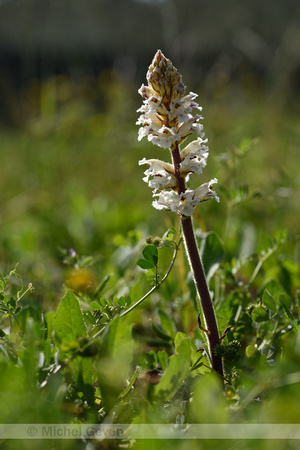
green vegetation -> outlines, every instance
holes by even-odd
[[[220,182],[215,188],[222,202],[206,202],[197,209],[194,218],[198,241],[213,298],[220,330],[225,333],[217,352],[224,358],[226,377],[225,390],[211,371],[206,357],[205,340],[196,305],[195,291],[180,241],[179,223],[174,215],[154,210],[151,205],[151,193],[143,181],[138,159],[153,157],[153,146],[146,142],[137,143],[136,110],[140,105],[136,88],[106,74],[93,84],[83,83],[74,87],[69,78],[59,77],[39,85],[33,83],[23,93],[23,129],[1,129],[1,160],[0,309],[0,423],[229,423],[299,423],[300,343],[299,323],[300,287],[300,253],[298,228],[300,176],[298,166],[299,118],[295,112],[296,104],[285,107],[263,91],[233,86],[204,97],[196,86],[204,110],[206,135],[209,139],[210,155],[203,183],[216,176]],[[123,441],[85,442],[80,440],[18,441],[1,442],[2,448],[54,448],[77,449],[116,448],[120,445],[151,450],[161,441]],[[181,449],[232,448],[297,448],[297,441],[189,441],[182,439],[164,441],[163,448]],[[126,315],[127,310],[151,290],[152,294]],[[166,159],[164,150],[156,148],[157,158]],[[178,245],[176,260],[171,261]],[[173,261],[172,270],[163,281]]]

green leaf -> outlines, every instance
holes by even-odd
[[[136,381],[138,375],[140,371],[140,367],[137,367],[128,385],[124,390],[119,396],[119,398],[123,398],[130,392]]]
[[[202,361],[202,357],[201,355],[193,366],[191,370],[194,371],[198,369],[203,366],[204,362]]]
[[[172,228],[168,229],[166,233],[162,236],[162,240],[165,245],[168,244],[170,245],[175,244],[175,237],[177,233],[176,229],[174,227],[170,227]]]
[[[277,308],[276,307],[276,303],[274,298],[267,289],[265,289],[263,294],[263,298],[262,300],[265,306],[271,310],[271,311],[276,312]]]
[[[268,311],[261,306],[257,306],[259,307],[254,308],[251,314],[252,320],[255,322],[263,322],[268,320],[269,318],[269,316]]]
[[[292,304],[292,300],[290,296],[289,295],[285,293],[281,293],[280,295],[279,293],[279,301],[285,308],[290,309]]]
[[[197,376],[191,386],[191,392],[193,392],[193,400],[189,405],[189,417],[190,423],[224,424],[229,422],[229,415],[228,400],[224,394],[224,387],[220,381],[219,377],[215,373],[211,372],[205,376]],[[223,445],[217,444],[210,448],[224,448]],[[208,448],[205,445],[204,448]]]
[[[142,253],[145,259],[150,262],[156,267],[158,262],[158,251],[156,246],[152,245],[148,245],[143,249]]]
[[[77,381],[82,389],[83,387],[82,383],[86,384],[87,385],[92,385],[93,383],[93,373],[94,375],[93,361],[91,357],[84,357],[78,356],[70,362],[70,367],[72,370],[73,375],[77,380]]]
[[[176,334],[174,325],[168,314],[164,311],[160,309],[159,309],[158,313],[161,323],[162,327],[173,340],[174,340]]]
[[[215,232],[211,232],[206,234],[205,239],[202,241],[200,251],[208,283],[214,274],[219,267],[220,263],[222,260],[224,255],[224,251],[223,244],[218,236]]]
[[[248,193],[249,189],[248,185],[241,185],[243,186],[239,186],[238,189],[232,190],[231,192],[231,196],[233,201],[233,205],[235,205],[235,206],[242,202],[244,202],[248,197]]]
[[[102,351],[107,357],[115,359],[119,361],[130,362],[133,354],[133,341],[131,335],[131,327],[127,325],[123,318],[118,316],[114,318],[106,329],[103,335],[102,342]]]
[[[55,338],[58,342],[63,343],[68,343],[77,339],[86,337],[86,329],[78,301],[72,292],[68,291],[62,299],[60,303],[57,311],[54,317]]]
[[[211,371],[209,367],[207,367],[207,361],[204,355],[200,352],[199,352],[195,342],[191,337],[179,331],[176,335],[174,343],[175,344],[175,348],[176,350],[179,344],[180,346],[180,342],[185,339],[189,339],[190,340],[191,352],[191,376],[194,377],[200,374],[201,373],[202,374],[207,373]]]
[[[102,280],[98,286],[95,291],[94,296],[100,295],[100,294],[104,289],[106,285],[110,278],[110,275],[106,275],[108,276],[105,276],[103,280]]]
[[[131,303],[131,298],[130,296],[126,296],[126,297],[123,296],[121,297],[117,300],[118,304],[122,307],[129,307]]]
[[[168,229],[164,234],[162,238],[163,239],[171,238],[170,237],[170,235],[173,239],[173,236],[177,234],[177,231],[175,227],[172,227]]]
[[[7,304],[7,306],[8,304],[10,308],[14,309],[16,306],[16,300],[14,298],[10,298],[10,299]]]
[[[133,358],[134,344],[131,334],[131,329],[121,317],[117,315],[109,324],[103,333],[100,351],[100,357],[97,363],[97,370],[99,386],[101,391],[104,408],[108,411],[114,406],[120,393],[124,391],[130,371],[131,362]]]
[[[154,391],[154,396],[158,398],[159,400],[164,402],[168,400],[173,397],[173,396],[181,386],[183,382],[189,373],[190,369],[191,345],[189,337],[181,340],[176,348],[176,354],[170,357],[168,366],[163,375],[159,384],[155,386]]]
[[[152,351],[145,353],[145,360],[148,368],[153,369],[156,367],[157,361],[157,355],[155,351],[154,350],[150,350]]]
[[[99,304],[104,308],[108,305],[108,303],[106,299],[104,298],[100,298],[99,300]]]
[[[155,268],[155,265],[151,262],[143,259],[139,259],[136,264],[143,269],[147,269],[146,270]]]
[[[285,305],[284,303],[283,306],[283,307],[293,327],[295,331],[299,334],[300,334],[300,330],[299,326],[296,321],[291,312]]]
[[[263,295],[264,292],[266,288],[267,289],[269,294],[272,296],[276,303],[278,300],[279,294],[282,293],[283,289],[282,288],[278,283],[278,282],[273,279],[272,279],[266,283],[258,292],[258,296]]]
[[[98,302],[94,301],[92,301],[90,305],[92,311],[97,311],[103,309],[103,308]]]
[[[152,321],[151,324],[151,326],[154,332],[161,338],[165,340],[171,341],[170,340],[172,339],[171,336],[166,333],[162,328],[158,326]]]
[[[93,325],[97,324],[96,323],[96,320],[94,316],[91,312],[91,311],[86,310],[82,312],[83,318],[85,321]]]
[[[160,351],[158,351],[157,355],[158,361],[163,371],[165,371],[168,365],[169,360],[167,352],[164,350]]]

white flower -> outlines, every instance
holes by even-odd
[[[197,115],[194,116],[190,113],[195,109],[203,110],[194,100],[197,96],[194,92],[172,101],[166,106],[163,97],[158,95],[151,87],[142,85],[138,92],[144,97],[143,105],[136,111],[142,113],[136,123],[141,126],[139,130],[138,141],[145,137],[151,142],[163,148],[170,148],[175,144],[183,141],[189,135],[195,131],[202,136],[202,125],[197,122],[204,117]]]
[[[149,86],[145,86],[143,83],[141,87],[138,91],[139,94],[143,97],[147,99],[154,95],[155,95],[155,91]]]
[[[214,179],[207,183],[203,184],[194,190],[186,189],[186,182],[192,173],[200,174],[207,163],[208,153],[207,139],[204,139],[203,126],[199,121],[204,118],[198,114],[192,115],[194,109],[203,110],[196,101],[197,94],[191,92],[185,96],[185,87],[182,82],[181,75],[167,58],[158,50],[147,73],[148,86],[142,85],[139,92],[143,98],[143,104],[137,111],[141,114],[136,123],[140,126],[138,140],[147,137],[148,141],[163,148],[170,149],[172,155],[173,165],[156,159],[142,159],[139,164],[148,164],[149,168],[144,172],[145,176],[143,180],[153,189],[153,196],[158,197],[153,203],[154,208],[172,211],[184,217],[188,217],[192,215],[196,206],[207,199],[212,198],[219,201],[216,193],[212,190],[212,184],[218,181]],[[180,151],[179,145],[183,143],[187,137],[195,132],[200,136]]]
[[[202,185],[197,188],[194,192],[194,196],[200,200],[200,202],[209,198],[213,198],[218,202],[220,201],[215,191],[212,190],[212,185],[218,182],[219,181],[215,178],[210,181],[210,182],[202,184]]]
[[[148,140],[154,144],[159,146],[163,148],[170,148],[176,139],[176,135],[177,131],[175,127],[167,127],[157,113],[149,108],[144,115],[143,113],[135,124],[142,125],[142,126],[139,130],[138,140],[140,140],[147,135]]]
[[[168,112],[168,117],[169,115],[170,120],[174,120],[175,117],[177,117],[179,123],[183,123],[191,117],[190,113],[195,109],[199,109],[201,112],[202,108],[202,107],[198,105],[199,104],[193,101],[197,96],[198,95],[190,91],[190,94],[184,97],[180,100],[176,100],[175,102],[170,105],[170,112]]]
[[[186,174],[192,172],[198,174],[202,173],[202,168],[206,166],[207,162],[208,153],[209,149],[204,143],[208,141],[201,138],[197,139],[186,146],[180,153],[181,161],[180,170],[182,174]]]
[[[156,159],[151,159],[147,160],[144,158],[139,161],[139,165],[148,164],[149,168],[143,173],[147,176],[143,178],[143,181],[147,182],[150,188],[154,189],[154,192],[164,188],[172,188],[176,187],[176,179],[174,175],[174,168],[172,164],[166,163],[160,160]]]
[[[208,153],[208,147],[209,146],[203,145],[207,143],[207,139],[203,140],[202,138],[197,138],[197,139],[191,142],[180,152],[181,160],[183,160],[187,155],[194,154],[196,155],[203,154],[206,152]]]
[[[196,132],[202,137],[203,135],[202,131],[203,127],[203,125],[198,123],[199,120],[203,117],[199,115],[192,116],[191,114],[188,114],[185,121],[181,123],[177,133],[177,141],[180,142],[184,141],[191,133]]]
[[[152,205],[157,209],[162,210],[162,209],[172,211],[177,213],[182,216],[191,216],[194,212],[195,207],[199,205],[203,201],[211,197],[219,202],[219,199],[217,195],[212,189],[212,184],[216,183],[218,179],[214,179],[207,183],[203,184],[195,190],[187,190],[183,193],[179,194],[174,191],[163,191],[158,194],[154,195],[158,197],[158,200],[153,201]]]

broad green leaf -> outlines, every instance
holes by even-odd
[[[251,314],[252,320],[255,322],[263,322],[268,320],[269,319],[269,315],[268,311],[261,306],[257,306],[259,307],[254,308]]]
[[[265,289],[264,292],[262,302],[263,300],[264,305],[274,312],[276,312],[277,308],[276,307],[276,303],[274,297],[269,293],[268,289]]]
[[[172,339],[174,339],[176,334],[174,325],[168,314],[164,311],[160,309],[159,309],[158,313],[161,323],[162,327]]]
[[[224,386],[219,376],[212,372],[203,376],[194,378],[194,382],[192,384],[191,389],[193,393],[193,400],[189,406],[189,417],[190,423],[224,424],[229,423],[229,414],[228,401],[224,394]],[[224,448],[222,444],[217,444],[209,448]],[[207,448],[206,446],[202,447],[202,445],[197,448]]]
[[[70,362],[70,366],[72,370],[73,376],[73,377],[79,381],[80,377],[80,381],[86,384],[92,385],[93,383],[93,376],[95,371],[93,367],[93,359],[90,357],[84,357],[78,356]]]
[[[158,398],[159,400],[164,402],[168,400],[173,397],[173,396],[181,386],[182,383],[185,379],[189,373],[190,369],[191,345],[189,337],[181,340],[177,346],[176,350],[176,354],[170,357],[168,366],[163,375],[159,384],[155,386],[154,391],[154,396]]]
[[[298,309],[298,319],[300,322],[300,290],[297,290],[296,293],[296,301]]]
[[[125,362],[130,363],[133,355],[133,341],[131,335],[131,327],[127,325],[124,319],[120,317],[115,317],[110,323],[106,329],[103,335],[102,342],[102,352],[107,356],[114,359]]]
[[[175,338],[174,343],[175,347],[175,351],[176,351],[182,340],[189,339],[191,342],[191,337],[187,335],[182,332],[177,332]]]
[[[143,259],[139,259],[136,264],[143,269],[147,269],[146,270],[150,269],[154,269],[155,267],[155,265],[151,262]]]
[[[260,354],[257,348],[253,345],[248,345],[246,348],[245,352],[246,358],[252,358],[254,357],[259,358],[260,356]]]
[[[131,299],[130,296],[125,296],[127,297],[121,296],[122,297],[118,298],[117,302],[120,306],[125,307],[129,307],[131,303]]]
[[[124,391],[128,377],[130,373],[130,367],[133,356],[134,348],[134,344],[131,335],[131,327],[127,324],[125,320],[118,316],[111,321],[107,327],[102,337],[100,356],[96,367],[99,385],[101,391],[104,407],[108,412],[114,406],[120,393]]]
[[[190,340],[191,352],[191,370],[193,367],[193,371],[191,371],[191,376],[194,377],[200,374],[200,373],[203,374],[211,371],[209,367],[206,359],[204,355],[199,352],[199,351],[194,340],[189,336],[181,332],[177,332],[174,343],[175,345],[175,350],[176,350],[178,346],[183,339],[188,339]]]
[[[89,406],[93,407],[95,403],[94,389],[93,384],[93,378],[95,371],[93,364],[93,358],[83,358],[78,356],[70,362],[70,366],[72,373],[73,378],[77,381],[79,390],[83,393],[85,400]]]
[[[143,249],[142,253],[145,259],[150,262],[156,267],[158,262],[158,251],[155,245],[148,245]]]
[[[223,258],[224,254],[224,250],[223,245],[220,239],[216,233],[213,232],[206,234],[205,239],[202,241],[200,250],[203,263],[208,283],[218,268]]]
[[[62,299],[60,303],[57,311],[54,318],[55,339],[61,343],[68,343],[77,339],[86,337],[86,329],[78,301],[72,292],[68,291]]]
[[[108,304],[107,300],[104,298],[100,298],[99,300],[99,304],[103,307],[105,308]]]
[[[94,301],[93,301],[90,303],[90,307],[92,311],[97,311],[103,309],[103,308],[98,302]]]

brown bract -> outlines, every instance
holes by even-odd
[[[162,98],[162,102],[169,110],[168,106],[173,102],[183,97],[185,91],[185,87],[182,82],[182,78],[180,74],[169,59],[166,58],[160,50],[158,50],[155,55],[147,73],[147,79],[149,86]]]

